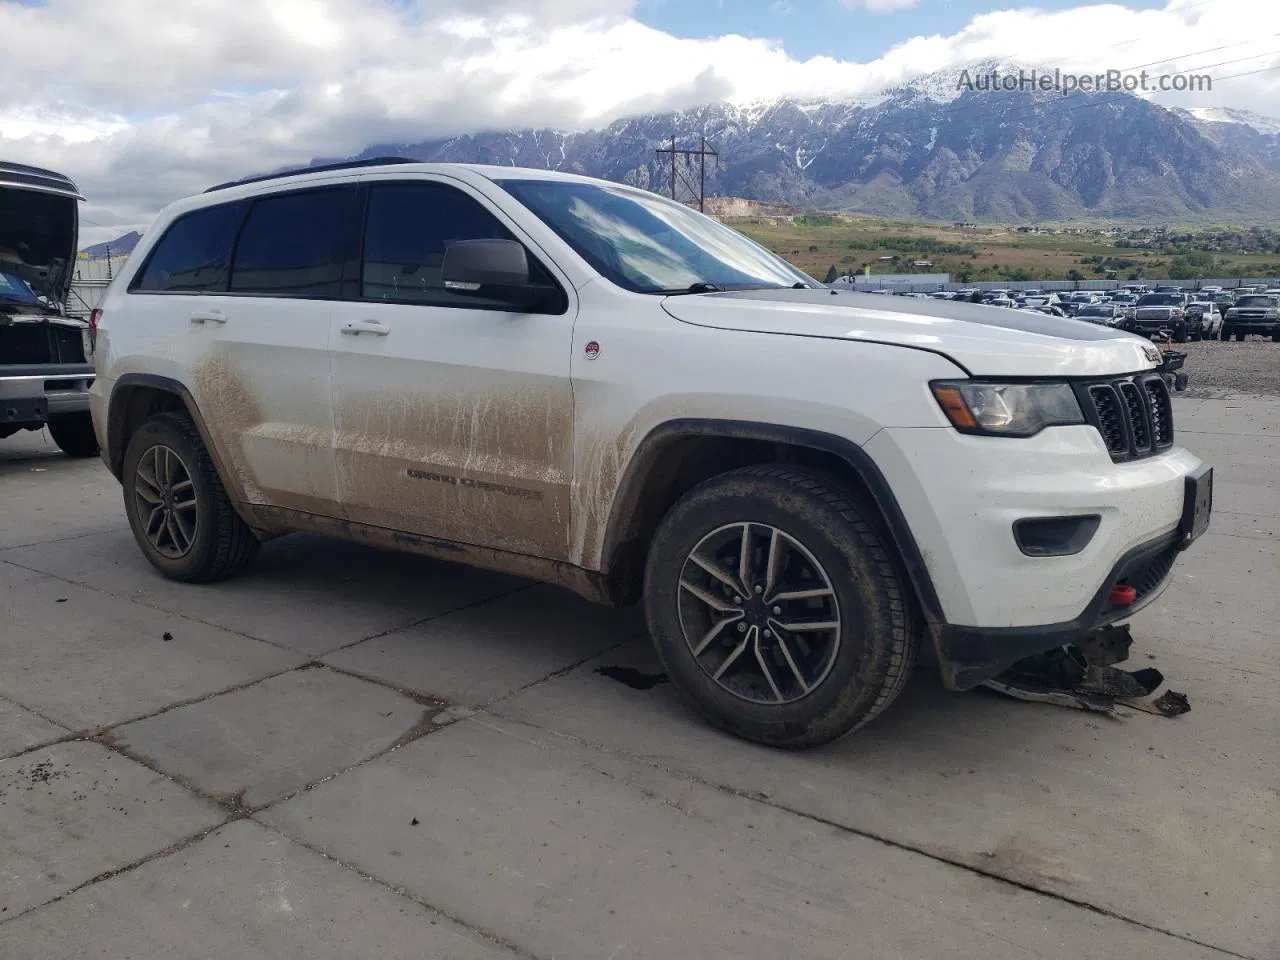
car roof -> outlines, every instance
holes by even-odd
[[[270,174],[258,175],[218,184],[203,192],[207,194],[235,188],[261,184],[264,191],[320,179],[331,180],[346,174],[358,174],[392,167],[397,172],[451,174],[466,172],[492,181],[513,179],[600,183],[599,179],[552,170],[487,164],[422,162],[400,157],[376,157],[281,171]]]

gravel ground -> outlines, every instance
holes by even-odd
[[[1173,349],[1186,351],[1188,355],[1184,369],[1189,375],[1189,388],[1181,396],[1202,397],[1216,397],[1228,393],[1241,393],[1280,396],[1280,343],[1256,337],[1251,337],[1242,342],[1228,342],[1210,341],[1175,345]]]

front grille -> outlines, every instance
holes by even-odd
[[[1126,452],[1128,447],[1118,395],[1110,385],[1092,387],[1089,392],[1097,422],[1096,424],[1102,435],[1108,450],[1114,454]]]
[[[1161,378],[1147,380],[1144,384],[1149,405],[1154,443],[1158,446],[1170,446],[1173,441],[1173,428],[1171,399],[1166,385]]]
[[[1165,381],[1157,373],[1116,378],[1102,382],[1089,382],[1077,386],[1077,393],[1088,422],[1098,429],[1113,460],[1124,461],[1150,456],[1172,445],[1174,435],[1171,399]]]

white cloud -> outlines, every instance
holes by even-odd
[[[1280,64],[1274,37],[1280,33],[1280,5],[1246,0],[1176,0],[1170,8],[1138,11],[1111,3],[1062,11],[1006,10],[980,15],[954,35],[917,35],[866,63],[819,57],[799,62],[777,43],[730,34],[708,39],[678,39],[631,19],[632,0],[280,0],[228,4],[220,0],[49,0],[35,7],[0,2],[0,32],[7,52],[0,65],[0,156],[66,170],[93,201],[85,210],[87,242],[144,224],[163,203],[222,180],[327,155],[346,155],[374,142],[401,142],[494,128],[540,126],[584,129],[632,112],[685,107],[717,99],[751,101],[782,96],[862,97],[915,76],[988,58],[1027,58],[1035,65],[1087,71],[1132,68],[1170,54],[1176,61],[1147,70],[1202,70],[1221,78]],[[1280,116],[1280,69],[1217,82],[1212,92],[1165,102],[1245,108]],[[896,0],[859,0],[868,7]]]

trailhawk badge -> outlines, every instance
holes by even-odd
[[[1161,358],[1160,351],[1154,346],[1150,344],[1144,344],[1142,349],[1147,359],[1153,362],[1159,362]]]

